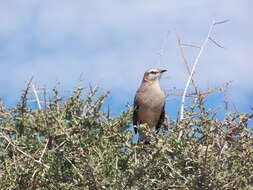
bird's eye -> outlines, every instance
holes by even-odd
[[[156,74],[158,72],[153,71],[149,72],[152,74]]]

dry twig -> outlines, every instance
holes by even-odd
[[[187,81],[183,94],[181,103],[180,114],[180,120],[183,120],[184,118],[184,110],[186,94],[189,87],[190,82],[191,82],[197,65],[199,61],[200,56],[202,55],[203,51],[207,44],[208,40],[210,40],[217,45],[221,46],[215,41],[215,40],[211,38],[211,34],[214,26],[218,24],[222,24],[228,22],[228,20],[220,21],[222,22],[217,22],[214,20],[213,20],[209,28],[208,34],[207,35],[204,41],[201,46],[198,54],[193,64],[193,66],[191,70],[190,75]]]
[[[71,161],[72,160],[70,160],[66,157],[64,156],[65,159],[70,163],[77,173],[82,180],[84,180],[84,176],[80,173],[78,169]]]
[[[25,152],[19,148],[13,143],[12,143],[10,139],[4,135],[1,135],[0,137],[4,138],[7,142],[11,144],[14,148],[24,155],[32,160],[37,163],[44,166],[45,167],[49,169],[50,167],[47,165],[41,162],[41,160],[37,160],[33,157]]]
[[[36,90],[35,85],[31,82],[30,84],[32,88],[34,94],[38,107],[39,110],[43,110],[42,109],[38,95],[37,91]]]
[[[202,92],[198,92],[197,94],[195,93],[189,94],[185,94],[185,98],[186,97],[194,98],[198,98],[200,96],[206,96],[213,93],[213,92],[218,91],[222,91],[228,86],[232,83],[232,81],[228,81],[230,82],[227,82],[223,84],[219,87],[210,89],[206,91]],[[183,96],[184,94],[181,94],[169,92],[165,92],[165,95]],[[165,91],[167,91],[166,89]],[[171,89],[170,91],[172,91]]]
[[[197,65],[200,57],[208,41],[214,26],[215,22],[216,21],[212,21],[211,25],[210,27],[206,38],[202,44],[198,54],[195,60],[189,77],[184,90],[181,103],[180,114],[180,119],[181,121],[184,117],[184,111],[185,99],[188,88],[191,81]]]
[[[168,40],[169,34],[170,36],[170,31],[168,31],[168,33],[167,31],[161,47],[158,53],[158,58],[157,63],[159,69],[161,64],[161,59],[164,54],[165,47]]]
[[[186,58],[184,52],[182,45],[184,44],[181,43],[181,39],[179,35],[180,34],[175,35],[177,36],[178,45],[180,49],[181,54],[184,64],[185,64],[189,75],[191,74],[191,71]],[[193,78],[191,78],[191,81],[196,93],[198,92],[198,91],[197,87]]]

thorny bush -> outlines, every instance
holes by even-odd
[[[0,189],[89,189],[110,190],[129,189],[136,190],[140,189],[151,190],[158,189],[162,190],[175,189],[230,189],[253,189],[253,153],[252,126],[248,126],[248,122],[253,116],[252,114],[240,113],[229,114],[222,120],[216,118],[214,113],[206,110],[202,101],[197,102],[186,110],[186,119],[177,122],[167,119],[168,129],[160,131],[157,136],[154,131],[146,130],[147,135],[152,137],[149,144],[136,143],[132,140],[131,121],[132,109],[128,108],[118,116],[113,118],[107,113],[100,111],[107,93],[97,96],[97,89],[92,89],[84,99],[83,88],[76,88],[68,98],[62,98],[59,94],[57,89],[53,89],[54,95],[49,104],[43,110],[31,109],[28,103],[28,90],[25,90],[18,105],[11,109],[6,109],[2,101],[0,107]],[[179,138],[180,130],[183,135]]]

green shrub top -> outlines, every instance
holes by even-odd
[[[96,90],[92,90],[84,99],[82,94],[83,88],[77,88],[70,97],[63,99],[54,88],[54,96],[44,110],[30,109],[27,102],[27,91],[24,92],[19,105],[11,109],[6,109],[1,101],[0,111],[0,189],[85,189],[98,190],[109,189],[115,190],[128,189],[136,190],[141,189],[149,190],[188,189],[199,190],[208,189],[253,189],[253,154],[252,127],[248,127],[248,122],[253,116],[252,114],[238,113],[228,115],[222,120],[217,119],[214,113],[205,109],[203,101],[198,101],[187,109],[185,119],[178,122],[167,119],[168,129],[163,129],[157,136],[154,131],[144,130],[152,138],[149,144],[137,143],[133,141],[132,132],[129,128],[131,126],[132,108],[128,108],[118,116],[113,118],[109,114],[101,111],[101,107],[108,92],[97,97]],[[145,124],[141,127],[146,128]],[[180,138],[179,133],[183,134]]]

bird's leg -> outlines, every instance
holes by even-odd
[[[151,138],[150,136],[146,136],[143,131],[145,130],[149,130],[150,129],[146,127],[148,126],[144,127],[146,126],[141,126],[145,128],[144,129],[139,125],[138,129],[139,137],[138,142],[143,142],[145,144],[150,144]]]
[[[138,133],[139,134],[138,141],[139,142],[143,142],[144,136],[144,135],[141,129],[140,128],[140,124],[138,120],[136,127],[135,125],[134,128],[134,133],[137,134]]]
[[[167,123],[163,123],[162,125],[163,125],[165,131],[169,131],[168,130],[169,127]]]
[[[145,135],[143,134],[143,130],[141,129],[140,124],[138,121],[137,124],[135,128],[134,129],[135,133],[139,132],[138,133],[139,135],[138,142],[142,142],[146,140],[143,139],[145,139]]]
[[[139,136],[138,141],[140,142],[144,142],[145,140],[145,136],[142,131],[143,130],[138,130]]]

